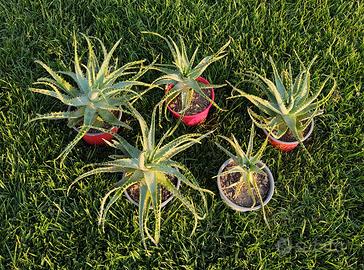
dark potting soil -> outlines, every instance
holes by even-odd
[[[239,181],[241,174],[239,173],[231,173],[220,177],[220,182],[222,189],[224,193],[231,201],[240,206],[245,207],[252,207],[260,205],[260,200],[256,190],[252,187],[254,198],[255,196],[255,206],[254,201],[252,197],[249,192],[249,188],[248,184],[244,184],[240,194],[236,194],[236,186],[228,188],[231,185]],[[267,175],[260,173],[258,174],[254,173],[253,176],[254,179],[257,183],[259,190],[259,192],[263,200],[267,197],[270,186],[269,180]],[[228,171],[231,167],[235,166],[235,161],[230,161],[228,165],[224,168],[223,172]]]
[[[139,184],[135,184],[133,185],[127,189],[127,192],[132,199],[136,202],[139,202],[139,193],[140,191]],[[165,187],[162,186],[161,188],[162,198],[162,202],[166,201],[168,198],[172,196],[172,193],[168,191]],[[167,176],[174,186],[178,186],[177,185],[178,182],[176,177],[173,177],[169,175],[167,175]]]
[[[185,111],[185,115],[193,115],[201,112],[206,109],[209,105],[210,103],[211,102],[200,95],[198,93],[194,92],[191,104],[191,106]],[[182,106],[181,97],[179,96],[170,102],[169,106],[173,111],[178,112],[183,110]],[[210,98],[212,98],[212,90],[210,89],[202,89],[203,92]]]
[[[294,142],[298,140],[294,137],[293,133],[289,130],[278,140],[285,142]],[[310,129],[312,124],[308,126],[304,131],[304,138],[307,135]]]

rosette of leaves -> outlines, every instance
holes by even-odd
[[[51,78],[45,77],[39,78],[30,89],[31,91],[53,97],[69,107],[67,111],[56,112],[40,115],[30,121],[45,119],[55,120],[60,119],[67,119],[69,128],[77,127],[79,131],[76,137],[68,145],[59,156],[58,158],[62,157],[62,161],[82,137],[89,131],[91,127],[103,127],[109,125],[131,129],[129,125],[119,120],[115,113],[123,112],[126,104],[137,100],[147,90],[132,90],[136,86],[144,86],[149,87],[150,85],[137,80],[151,67],[142,66],[145,60],[130,62],[118,68],[117,58],[113,64],[111,64],[112,57],[121,40],[116,42],[110,51],[107,51],[102,41],[96,38],[102,50],[103,56],[102,62],[99,62],[94,49],[94,45],[89,37],[83,35],[87,43],[88,49],[88,59],[86,65],[81,64],[82,59],[78,56],[77,41],[74,36],[74,72],[66,71],[54,71],[47,65],[40,61],[35,61],[40,65],[48,72]]]
[[[305,131],[311,123],[313,118],[323,113],[322,107],[329,99],[336,87],[336,81],[332,75],[328,76],[319,87],[311,91],[310,82],[311,84],[311,76],[310,69],[317,57],[315,56],[307,68],[299,58],[300,64],[300,72],[294,80],[290,64],[288,70],[283,70],[280,75],[273,60],[269,57],[273,70],[274,82],[265,77],[255,72],[250,72],[246,74],[249,78],[248,81],[252,82],[266,95],[267,99],[242,91],[233,86],[233,90],[236,94],[229,98],[245,97],[259,109],[260,115],[249,108],[247,109],[251,118],[258,127],[265,129],[274,137],[278,139],[284,135],[289,130],[298,141],[303,141]],[[325,87],[329,79],[333,79],[333,85],[327,95],[319,100],[319,95]]]
[[[157,33],[151,32],[142,32],[155,35],[163,39],[167,44],[172,54],[173,60],[173,64],[156,64],[153,68],[165,74],[155,80],[153,83],[157,85],[166,85],[173,84],[173,87],[165,95],[159,104],[160,109],[163,104],[165,104],[165,112],[170,103],[178,97],[181,99],[181,104],[182,110],[176,112],[183,115],[191,105],[194,94],[194,92],[206,99],[216,107],[220,109],[220,107],[202,90],[204,89],[221,87],[225,85],[206,85],[195,80],[206,70],[209,65],[221,59],[227,55],[226,50],[232,40],[230,40],[218,50],[215,54],[205,57],[196,65],[194,65],[198,50],[198,46],[195,50],[190,59],[187,54],[187,49],[182,37],[180,35],[179,43],[180,47],[170,36],[165,37]]]
[[[254,122],[251,127],[249,140],[247,149],[245,152],[242,148],[234,135],[232,133],[231,138],[219,135],[219,136],[228,142],[234,151],[234,153],[225,148],[219,143],[215,142],[216,145],[233,160],[234,165],[216,176],[224,176],[228,174],[239,173],[240,177],[238,181],[225,188],[235,188],[235,195],[240,194],[243,188],[246,188],[249,194],[253,201],[253,208],[256,204],[256,196],[254,196],[254,192],[259,197],[259,202],[262,207],[264,219],[267,224],[263,201],[256,179],[256,174],[261,174],[266,175],[263,169],[264,167],[259,166],[258,162],[259,163],[267,145],[268,137],[261,146],[259,150],[254,154],[253,149],[255,133],[254,128]]]
[[[151,124],[148,128],[146,121],[131,105],[130,109],[139,122],[141,134],[139,138],[142,146],[139,148],[130,144],[122,137],[116,134],[116,140],[106,143],[125,154],[121,155],[110,155],[111,161],[93,164],[98,167],[91,170],[78,177],[71,185],[84,178],[99,173],[122,173],[122,177],[104,197],[101,203],[99,218],[99,224],[104,227],[105,218],[110,208],[123,194],[128,188],[135,184],[139,185],[139,206],[138,211],[140,232],[144,246],[146,247],[145,240],[148,237],[154,244],[158,244],[160,238],[161,222],[161,186],[167,190],[185,206],[193,215],[195,222],[192,235],[197,227],[197,221],[202,219],[206,216],[201,214],[196,208],[192,199],[182,194],[167,176],[174,177],[178,179],[187,186],[199,192],[202,198],[205,210],[207,209],[207,204],[205,196],[206,191],[213,194],[211,191],[201,188],[187,167],[181,163],[173,160],[176,155],[184,151],[196,143],[200,143],[202,139],[208,136],[211,132],[204,135],[195,133],[182,135],[165,144],[165,140],[172,135],[176,127],[170,129],[157,142],[155,133],[156,129],[155,118],[156,110],[154,109],[152,115]],[[150,210],[154,215],[154,233],[151,233],[148,227],[149,222]]]

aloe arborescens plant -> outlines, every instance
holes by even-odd
[[[209,65],[221,59],[226,56],[226,48],[230,45],[230,40],[218,50],[215,54],[205,57],[196,65],[194,65],[198,50],[197,47],[190,59],[188,56],[186,46],[181,36],[180,39],[180,48],[171,37],[164,37],[157,33],[145,32],[156,35],[164,40],[167,44],[172,54],[173,60],[173,64],[157,64],[154,68],[165,74],[155,80],[154,83],[158,85],[167,85],[166,94],[159,104],[160,108],[165,103],[165,113],[167,108],[169,108],[175,116],[182,115],[190,115],[199,113],[213,105],[219,108],[219,106],[213,101],[214,94],[213,89],[224,85],[212,85],[205,79],[201,77],[202,74]],[[198,98],[208,102],[204,108],[201,104],[195,104],[196,109],[192,108],[193,100]],[[211,95],[207,94],[209,88]]]
[[[305,67],[300,59],[301,71],[293,81],[291,66],[288,70],[283,70],[280,75],[271,57],[270,56],[270,60],[273,70],[274,82],[263,76],[254,72],[246,73],[251,82],[255,83],[266,96],[267,100],[233,87],[235,94],[230,98],[245,97],[250,101],[260,110],[261,115],[248,108],[249,115],[256,125],[268,131],[274,138],[279,139],[288,132],[298,141],[303,141],[306,129],[312,124],[313,118],[323,113],[320,107],[328,101],[336,86],[336,81],[332,76],[328,76],[321,85],[311,95],[311,89],[310,85],[311,77],[310,69],[316,58],[311,61],[308,67]],[[332,88],[324,98],[317,100],[323,89],[330,78],[334,81]]]
[[[196,134],[186,134],[174,139],[168,143],[164,144],[165,140],[172,134],[175,128],[171,129],[158,141],[156,141],[155,132],[155,118],[156,110],[153,111],[151,123],[149,128],[142,116],[132,107],[129,108],[138,120],[141,131],[141,149],[131,145],[125,139],[118,135],[115,138],[109,145],[117,149],[122,151],[125,155],[111,155],[112,161],[96,164],[98,167],[82,175],[75,180],[73,184],[81,179],[94,174],[106,172],[122,173],[122,178],[105,196],[102,200],[99,219],[100,224],[104,224],[106,215],[111,206],[133,185],[139,185],[139,225],[142,239],[145,246],[145,234],[155,244],[159,243],[161,222],[161,206],[162,202],[161,189],[162,187],[167,190],[181,202],[193,214],[195,221],[194,232],[198,220],[204,218],[198,212],[192,201],[182,194],[172,182],[170,178],[176,178],[184,184],[200,192],[206,208],[205,192],[211,192],[200,187],[186,166],[181,163],[174,161],[173,157],[195,144],[198,143],[210,133],[204,135]],[[150,234],[148,227],[149,211],[153,211],[155,219],[154,235]]]
[[[255,155],[253,152],[254,124],[253,122],[251,129],[247,151],[245,152],[241,147],[234,135],[230,138],[224,136],[220,136],[228,142],[234,150],[234,154],[225,148],[218,143],[215,144],[230,157],[221,167],[217,176],[217,181],[221,197],[222,197],[229,206],[238,211],[248,211],[258,209],[262,206],[264,218],[266,221],[264,206],[272,198],[274,187],[274,182],[273,177],[269,169],[261,160],[264,151],[267,144],[267,138]]]
[[[54,112],[38,116],[30,121],[42,119],[68,119],[68,127],[75,127],[79,128],[78,134],[74,139],[64,150],[60,155],[64,159],[71,150],[84,135],[93,127],[105,127],[105,123],[111,126],[130,128],[127,124],[121,121],[114,113],[120,114],[127,103],[132,102],[140,97],[142,92],[133,90],[132,87],[137,86],[150,86],[137,80],[149,69],[143,66],[143,60],[128,63],[120,67],[117,66],[117,61],[111,66],[112,55],[121,41],[116,42],[112,49],[108,52],[102,42],[98,38],[104,57],[103,61],[99,63],[90,38],[84,35],[88,46],[88,60],[86,65],[81,64],[81,59],[78,54],[76,38],[74,36],[74,66],[75,72],[54,71],[48,66],[40,61],[35,61],[39,64],[48,72],[51,78],[39,78],[30,89],[34,92],[44,94],[58,99],[68,107],[68,111]],[[71,81],[64,79],[62,75],[69,77]]]

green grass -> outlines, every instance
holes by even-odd
[[[218,1],[186,0],[133,0],[63,0],[50,1],[10,0],[0,3],[0,233],[0,269],[299,269],[364,269],[364,194],[363,162],[364,156],[364,139],[363,135],[364,5],[361,1],[274,1],[222,0]],[[176,202],[170,203],[163,211],[162,241],[158,247],[150,245],[150,255],[143,250],[137,225],[136,208],[123,199],[110,211],[105,234],[100,233],[97,224],[97,216],[101,198],[119,176],[110,174],[93,177],[81,182],[66,196],[68,185],[85,170],[81,168],[90,162],[106,160],[111,148],[103,147],[91,147],[82,142],[71,153],[64,168],[52,161],[75,135],[62,121],[25,124],[35,114],[63,108],[51,98],[31,93],[28,89],[29,85],[46,72],[33,62],[38,58],[56,69],[72,67],[72,32],[81,32],[101,38],[109,47],[121,37],[123,41],[116,54],[124,62],[144,58],[150,62],[158,55],[163,54],[160,59],[169,61],[171,57],[165,44],[156,38],[142,35],[140,31],[153,31],[176,38],[181,33],[191,50],[200,44],[199,58],[216,50],[231,36],[233,40],[228,57],[212,65],[204,75],[218,85],[226,80],[250,90],[242,81],[242,74],[249,69],[272,75],[267,55],[272,55],[279,67],[291,60],[297,73],[298,63],[293,53],[294,49],[306,63],[316,54],[320,56],[312,70],[314,79],[320,74],[335,74],[339,88],[326,107],[325,114],[317,120],[313,136],[306,145],[315,162],[311,163],[302,147],[289,154],[280,153],[269,145],[263,160],[271,169],[276,181],[276,191],[267,208],[267,216],[271,229],[266,228],[261,211],[239,214],[226,207],[219,197],[213,177],[226,157],[214,144],[215,136],[179,156],[191,169],[203,187],[213,190],[217,195],[209,201],[210,211],[206,219],[200,223],[195,234],[189,237],[193,222],[191,215]],[[180,127],[178,133],[216,129],[215,134],[229,135],[233,132],[240,141],[247,141],[251,122],[246,111],[247,102],[243,100],[225,101],[230,94],[230,88],[217,89],[217,103],[230,110],[223,112],[213,110],[205,124],[194,128]],[[146,116],[163,93],[154,91],[136,105]],[[134,141],[137,135],[136,131],[125,134],[128,140]],[[260,134],[255,144],[262,143],[264,134]],[[157,74],[150,74],[144,79],[152,80]]]

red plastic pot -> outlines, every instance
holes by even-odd
[[[113,135],[108,133],[104,133],[100,132],[101,133],[87,133],[83,136],[83,140],[87,142],[88,144],[93,145],[104,145],[105,143],[103,139],[110,141],[113,137]],[[117,133],[119,129],[118,127],[114,127],[110,129],[112,133]]]
[[[108,141],[110,141],[113,137],[113,135],[109,133],[98,132],[94,133],[87,133],[81,138],[89,144],[92,145],[102,145],[106,144],[104,141],[104,139]],[[117,133],[119,129],[118,127],[113,127],[109,130],[113,133]],[[118,119],[120,120],[121,118],[122,114],[120,111]],[[79,132],[79,128],[78,130],[75,126],[74,129],[78,132]]]
[[[212,103],[210,103],[204,110],[199,113],[192,115],[187,115],[183,116],[182,121],[182,122],[188,126],[193,126],[197,125],[201,123],[206,119],[210,109],[212,105]],[[180,114],[176,112],[168,106],[168,109],[172,114],[175,118],[180,118],[181,116]],[[196,80],[206,85],[210,84],[206,79],[202,77],[198,77]],[[166,88],[165,92],[167,93],[167,92],[173,88],[174,84],[169,84]],[[211,99],[214,101],[215,96],[213,87],[212,89],[211,87]]]
[[[284,152],[289,152],[296,148],[298,146],[299,142],[299,141],[288,142],[282,141],[278,139],[275,138],[268,133],[267,130],[263,129],[264,133],[267,135],[270,142],[274,147]],[[302,141],[304,141],[312,134],[314,126],[314,121],[312,120],[309,131],[303,139]]]

